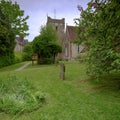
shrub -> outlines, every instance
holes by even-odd
[[[23,62],[22,61],[22,53],[20,52],[16,52],[14,53],[15,55],[15,63]]]
[[[25,52],[23,52],[22,56],[22,60],[25,61],[31,61],[32,59],[32,54],[29,54]]]
[[[23,53],[22,57],[23,61],[31,61],[33,53],[32,44],[33,43],[29,43],[24,47],[23,52]]]
[[[52,57],[48,58],[44,58],[43,61],[41,58],[39,62],[41,64],[50,64],[54,63],[54,61]]]
[[[80,60],[78,61],[82,62],[86,60],[86,53],[79,53],[77,56],[77,60]]]
[[[15,63],[15,58],[14,54],[8,54],[10,55],[0,56],[0,68],[6,66],[10,65],[14,63]]]
[[[41,106],[45,101],[45,97],[43,93],[39,91],[34,93],[32,90],[33,87],[32,84],[29,83],[27,79],[25,80],[20,80],[14,75],[10,76],[9,75],[8,79],[0,79],[0,94],[1,92],[0,101],[0,112],[3,112],[13,114],[28,112],[32,111],[39,108],[39,106]]]

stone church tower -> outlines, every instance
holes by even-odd
[[[52,18],[48,16],[47,19],[47,24],[51,24],[56,31],[57,31],[58,35],[58,40],[62,47],[63,48],[64,41],[65,35],[64,31],[65,29],[65,18],[59,19],[52,19]],[[63,58],[63,54],[62,54],[58,56],[61,58]]]
[[[64,33],[65,25],[65,18],[59,19],[52,19],[51,17],[47,17],[47,24],[51,24],[53,27],[54,29],[55,27],[56,32],[57,30],[59,42],[62,44],[63,40]]]

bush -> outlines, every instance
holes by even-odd
[[[33,51],[32,47],[32,43],[28,43],[24,48],[23,51],[22,60],[25,61],[31,61],[32,59]]]
[[[86,60],[86,53],[79,53],[77,56],[77,60],[80,60],[78,61],[82,62]]]
[[[14,54],[10,54],[5,56],[0,56],[0,68],[6,66],[10,65],[14,63],[15,63],[15,58]]]
[[[22,60],[25,61],[31,61],[32,59],[32,54],[31,54],[24,52],[23,52],[22,56]]]
[[[34,93],[31,89],[33,88],[32,84],[29,83],[27,79],[25,80],[21,80],[19,79],[14,75],[11,76],[10,75],[8,79],[0,79],[0,94],[1,92],[0,101],[0,112],[3,112],[13,114],[28,112],[30,112],[34,110],[39,108],[39,106],[41,106],[45,101],[45,96],[42,92],[38,91]]]
[[[15,63],[23,62],[22,61],[22,53],[20,52],[16,52],[14,53],[15,55]]]
[[[22,53],[20,52],[15,52],[14,54],[10,54],[5,56],[0,56],[0,68],[11,65],[17,63],[22,62]]]
[[[42,60],[40,59],[39,63],[42,64],[53,64],[54,62],[53,58],[51,57],[49,58],[45,58]]]

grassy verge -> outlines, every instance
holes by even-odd
[[[1,68],[0,67],[0,72],[2,72],[13,71],[27,63],[28,62],[20,62],[22,63],[17,63],[12,65]]]
[[[30,85],[30,84],[26,79],[22,80],[20,80],[14,75],[10,76],[8,76],[8,79],[4,79],[3,81],[0,77],[0,85],[1,83],[0,92],[1,92],[0,99],[0,112],[2,112],[10,114],[19,114],[32,111],[39,108],[40,107],[42,102],[43,102],[43,99],[45,102],[45,99],[39,91],[37,91],[37,94],[33,93],[32,89],[32,85]]]
[[[59,76],[60,72],[60,66],[49,65],[45,66],[34,66],[33,69],[31,65],[26,69],[22,71],[16,72],[13,73],[19,78],[18,81],[25,80],[25,77],[31,84],[32,82],[32,91],[41,91],[45,94],[46,102],[43,106],[38,109],[28,113],[18,114],[14,115],[8,114],[3,113],[5,112],[1,112],[0,117],[0,119],[9,120],[13,119],[18,120],[119,120],[120,118],[120,92],[118,88],[115,83],[111,85],[108,81],[106,86],[101,86],[105,83],[98,81],[94,79],[89,79],[89,78],[86,73],[86,69],[85,64],[81,64],[77,62],[67,62],[66,64],[65,62],[66,70],[66,78],[64,81],[60,80]],[[0,75],[3,80],[7,78],[5,71],[4,73],[0,73]],[[110,81],[114,81],[114,77],[113,80],[111,80],[111,79],[107,77]]]

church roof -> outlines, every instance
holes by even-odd
[[[76,29],[75,26],[66,26],[66,31],[67,31],[69,35],[70,41],[74,41],[77,37]]]
[[[16,42],[17,40],[18,44],[25,46],[27,43],[28,45],[28,40],[26,39],[21,39],[21,37],[16,37]]]

